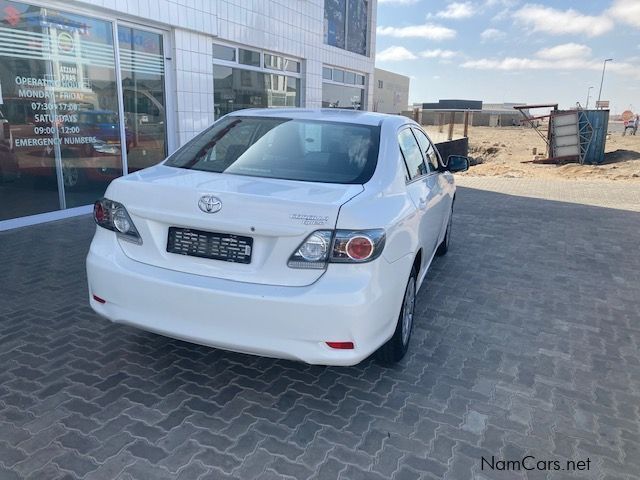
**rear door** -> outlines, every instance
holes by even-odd
[[[440,235],[444,230],[450,210],[451,199],[447,195],[449,182],[445,179],[443,174],[440,169],[440,164],[439,155],[433,144],[425,133],[419,128],[413,127],[412,129],[417,140],[424,158],[428,171],[426,179],[429,191],[429,207],[435,222],[434,227],[437,232],[432,249],[437,248]]]
[[[407,126],[399,131],[398,140],[407,170],[407,190],[418,211],[419,218],[417,227],[421,246],[424,250],[423,265],[430,260],[437,236],[437,224],[438,220],[430,207],[431,189],[429,175],[429,171],[411,127]]]

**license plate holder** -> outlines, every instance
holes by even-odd
[[[168,233],[167,252],[182,255],[245,264],[251,263],[253,243],[253,238],[239,235],[206,231],[189,228],[170,227]]]

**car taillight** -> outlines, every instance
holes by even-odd
[[[309,235],[288,260],[288,266],[294,268],[302,268],[321,269],[325,268],[327,260],[329,255],[333,231],[329,230],[318,230]]]
[[[361,236],[357,236],[349,239],[347,242],[344,250],[350,259],[358,261],[363,261],[369,258],[372,254],[374,250],[374,246],[373,242],[369,237]]]
[[[301,268],[324,269],[328,263],[364,263],[374,260],[382,253],[385,242],[385,231],[381,229],[370,229],[368,230],[318,230],[309,235],[288,260],[288,266],[292,268]]]
[[[106,198],[102,198],[94,203],[94,219],[97,225],[104,228],[115,232],[119,238],[138,244],[142,244],[142,240],[124,205]]]

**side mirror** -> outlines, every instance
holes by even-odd
[[[447,161],[446,170],[447,170],[453,173],[458,172],[463,172],[468,170],[470,165],[469,160],[467,157],[460,155],[450,155]]]

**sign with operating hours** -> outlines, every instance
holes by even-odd
[[[73,145],[92,144],[98,141],[94,135],[83,135],[79,121],[80,105],[73,100],[82,101],[83,93],[77,91],[84,86],[79,80],[79,74],[77,65],[61,63],[57,65],[58,73],[55,79],[48,75],[42,78],[15,76],[18,98],[33,99],[24,105],[31,110],[29,117],[33,118],[32,136],[14,138],[14,147],[18,148],[25,147],[59,145]],[[51,138],[41,138],[45,136]]]

